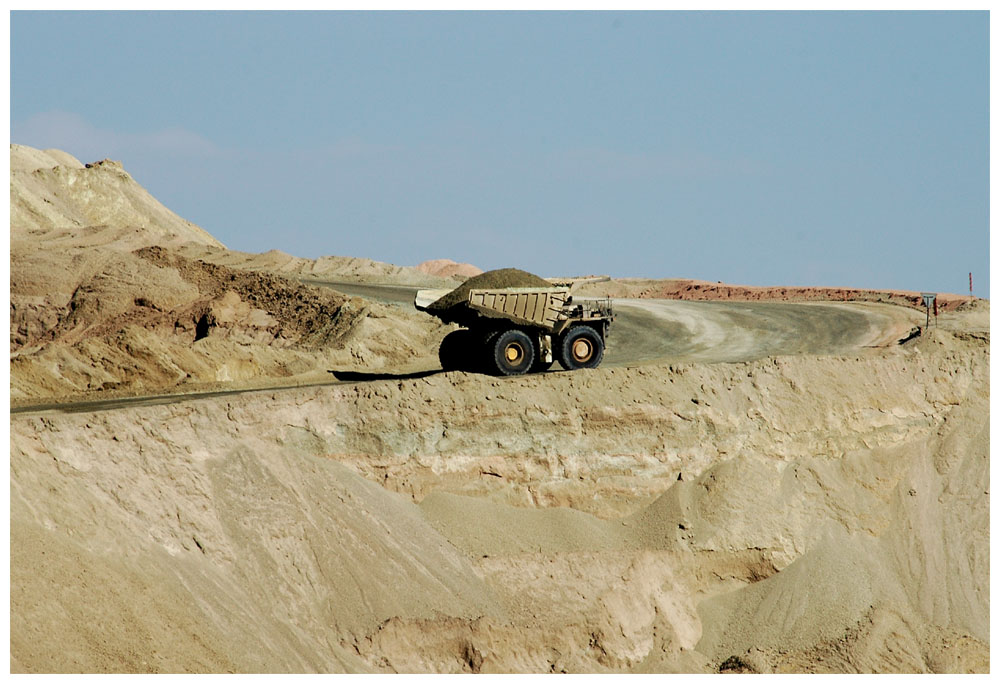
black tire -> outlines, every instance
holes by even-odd
[[[469,372],[473,367],[473,352],[476,347],[476,340],[471,330],[460,329],[451,332],[443,339],[439,348],[439,360],[443,369],[447,371],[459,370]]]
[[[558,346],[558,359],[561,366],[567,370],[574,370],[586,368],[596,368],[602,361],[604,349],[604,343],[599,333],[592,327],[585,325],[576,325],[568,330],[562,337]]]
[[[503,330],[495,329],[486,329],[478,333],[477,340],[477,351],[475,358],[472,362],[478,372],[489,374],[496,374],[497,370],[495,366],[494,357],[494,348],[496,340]]]
[[[489,338],[492,344],[490,348],[493,366],[497,373],[508,376],[524,374],[532,368],[536,354],[531,338],[521,330],[511,329]]]

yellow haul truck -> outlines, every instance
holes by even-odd
[[[602,359],[610,325],[614,319],[610,299],[574,302],[570,291],[576,284],[608,280],[607,276],[578,279],[550,279],[553,287],[516,287],[493,289],[471,289],[466,299],[444,310],[431,306],[451,290],[419,290],[413,303],[417,309],[432,314],[446,323],[456,323],[463,328],[446,335],[438,353],[444,370],[484,371],[504,375],[517,375],[548,370],[556,360],[567,370],[598,367]]]

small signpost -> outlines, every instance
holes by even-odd
[[[929,322],[930,310],[933,305],[935,313],[935,320],[937,317],[936,293],[921,293],[922,298],[926,309],[927,315],[926,327],[929,327]]]

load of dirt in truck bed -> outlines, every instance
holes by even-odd
[[[484,272],[470,278],[453,290],[427,307],[431,310],[444,311],[467,301],[469,292],[474,289],[489,289],[531,287],[552,287],[551,283],[536,275],[516,268],[504,268]]]

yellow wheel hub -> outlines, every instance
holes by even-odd
[[[519,361],[523,355],[523,350],[518,344],[511,344],[506,347],[505,354],[508,361],[513,364]]]

